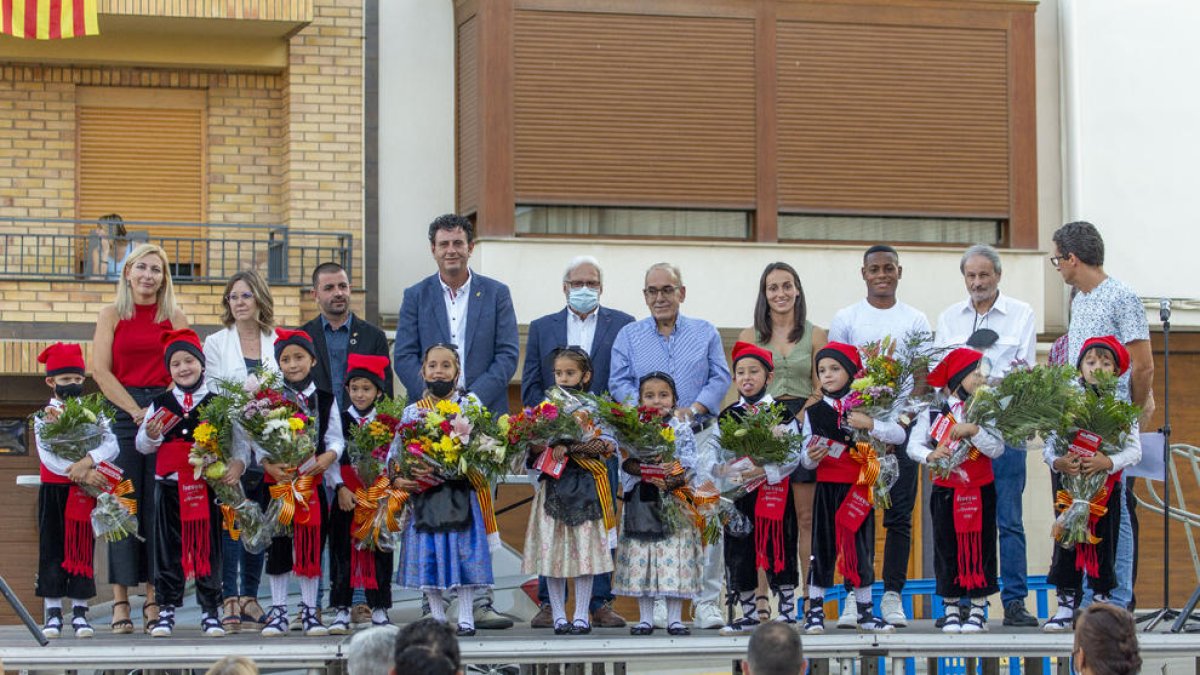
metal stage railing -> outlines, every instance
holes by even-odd
[[[1192,487],[1200,486],[1200,448],[1185,444],[1172,444],[1170,455],[1172,460],[1166,471],[1167,479],[1163,489],[1171,489],[1170,519],[1183,524],[1196,581],[1200,583],[1200,550],[1197,543],[1197,536],[1200,532],[1200,515],[1190,510],[1185,497],[1184,482],[1180,475],[1179,459],[1188,467],[1182,474],[1190,473]],[[1150,479],[1141,479],[1149,497],[1145,498],[1134,492],[1139,505],[1156,514],[1161,515],[1164,509],[1164,496],[1158,487],[1158,482]],[[1178,557],[1172,557],[1173,561],[1178,562]]]

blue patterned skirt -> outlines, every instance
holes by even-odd
[[[395,583],[404,588],[421,590],[467,588],[485,588],[493,585],[492,561],[484,521],[476,495],[472,492],[470,496],[472,519],[470,527],[462,532],[423,533],[416,530],[413,519],[409,518],[403,534],[403,547]]]

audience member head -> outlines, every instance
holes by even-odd
[[[806,666],[802,651],[801,641],[798,633],[786,624],[780,623],[766,623],[756,629],[749,639],[747,656],[743,663],[743,672],[747,675],[799,675],[805,672]]]
[[[1142,664],[1133,616],[1126,610],[1107,603],[1096,602],[1084,609],[1075,623],[1075,638],[1073,655],[1076,672],[1082,675],[1134,675],[1140,672]]]
[[[450,627],[432,619],[428,618],[407,625],[400,630],[394,645],[394,675],[407,675],[412,672],[421,675],[437,675],[461,672],[461,658],[456,635]]]
[[[212,667],[207,670],[205,675],[258,675],[259,670],[253,661],[248,658],[240,656],[226,656],[215,663]]]
[[[394,649],[399,630],[396,626],[386,625],[371,628],[355,634],[351,639],[346,650],[348,675],[388,675],[392,668],[394,657]]]

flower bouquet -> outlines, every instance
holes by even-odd
[[[356,503],[353,519],[352,536],[356,550],[369,551],[390,551],[396,547],[396,534],[401,528],[396,516],[408,496],[391,488],[387,463],[387,456],[400,422],[405,403],[405,398],[384,397],[376,403],[374,419],[351,429],[347,450],[357,481],[351,487],[354,491]]]
[[[966,421],[988,428],[1002,438],[1007,445],[1020,445],[1035,435],[1046,435],[1061,428],[1078,410],[1081,400],[1081,394],[1075,382],[1078,373],[1069,366],[1031,366],[1015,362],[1013,367],[997,384],[981,386],[972,395],[964,416]]]
[[[616,402],[607,397],[584,394],[590,405],[596,412],[599,424],[615,438],[619,445],[635,458],[644,463],[656,462],[666,465],[675,461],[675,434],[667,419],[658,409],[641,406],[635,407]]]
[[[916,384],[919,377],[923,378],[933,360],[947,349],[934,347],[931,334],[926,331],[910,331],[899,341],[887,336],[881,341],[868,343],[860,349],[863,360],[863,368],[852,376],[851,391],[843,401],[843,413],[858,410],[877,420],[899,422],[926,408],[932,401],[932,395],[916,395]],[[867,436],[862,432],[856,432],[855,436]]]
[[[101,445],[106,434],[111,434],[109,421],[113,413],[111,405],[99,393],[82,397],[72,397],[64,400],[56,418],[51,420],[44,409],[34,414],[38,437],[43,445],[55,455],[72,463],[78,462]],[[94,468],[108,481],[105,488],[86,484],[77,486],[88,496],[95,500],[90,517],[94,535],[110,543],[132,536],[138,539],[137,502],[131,497],[133,486],[130,480],[122,478],[124,471],[112,464],[103,461]]]
[[[507,414],[498,416],[480,405],[468,404],[463,412],[473,426],[473,432],[460,460],[466,468],[476,471],[488,481],[493,482],[513,471],[514,460],[520,456],[520,451],[507,442],[509,427],[509,418]]]
[[[585,401],[574,395],[559,388],[548,391],[548,400],[531,408],[526,408],[520,413],[509,417],[507,439],[510,445],[514,447],[525,457],[549,457],[549,448],[554,445],[586,442],[600,437],[601,431]],[[557,467],[560,474],[562,462]]]
[[[1086,387],[1076,412],[1053,437],[1053,449],[1058,457],[1073,453],[1081,457],[1094,456],[1097,452],[1109,455],[1119,452],[1126,441],[1141,413],[1140,408],[1116,395],[1117,377],[1107,373],[1097,373],[1098,383],[1096,387]],[[1094,544],[1098,542],[1092,531],[1112,488],[1113,476],[1102,471],[1091,475],[1061,475],[1061,489],[1056,495],[1056,508],[1060,513],[1053,527],[1054,536],[1061,547],[1069,549],[1078,544]]]
[[[731,415],[725,416],[719,420],[720,446],[730,454],[732,459],[747,458],[756,466],[760,467],[766,464],[784,464],[803,451],[803,441],[799,434],[793,434],[784,422],[786,411],[780,404],[750,405],[745,408],[745,413],[738,419]]]

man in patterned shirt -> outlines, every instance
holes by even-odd
[[[1107,275],[1104,270],[1104,241],[1094,225],[1082,221],[1065,224],[1053,234],[1055,249],[1051,261],[1066,283],[1076,291],[1071,304],[1071,317],[1067,337],[1067,363],[1077,363],[1080,347],[1089,338],[1113,335],[1127,347],[1131,358],[1131,368],[1119,381],[1119,393],[1142,408],[1141,428],[1148,428],[1155,407],[1152,392],[1154,370],[1148,324],[1141,300],[1129,286]],[[1111,592],[1111,601],[1119,606],[1130,607],[1133,600],[1132,586],[1135,545],[1130,508],[1122,509],[1117,549],[1116,573],[1119,586]]]

